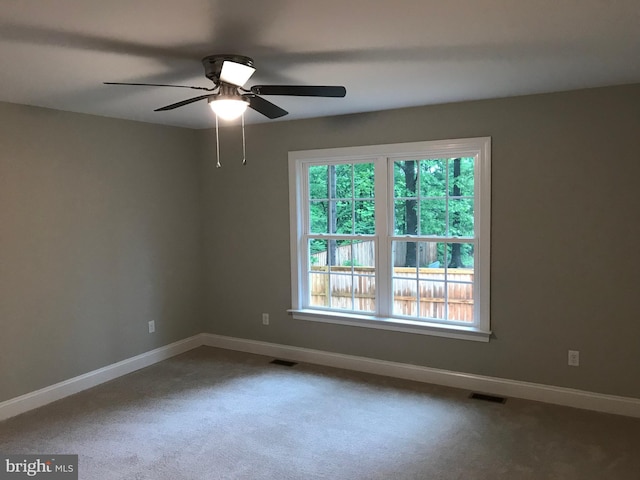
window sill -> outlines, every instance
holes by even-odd
[[[482,342],[489,342],[491,331],[482,330],[475,327],[449,325],[392,318],[387,318],[347,313],[332,312],[308,309],[296,310],[288,310],[294,319],[363,327],[411,333]]]

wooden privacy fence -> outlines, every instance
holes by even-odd
[[[336,247],[335,252],[335,265],[341,265],[350,264],[366,266],[375,264],[375,255],[374,242],[370,241],[358,242],[348,245],[344,245]],[[323,251],[311,255],[313,265],[327,265],[327,251]]]
[[[473,269],[447,269],[447,284],[445,284],[445,268],[426,268],[394,267],[393,280],[393,311],[395,315],[473,322]],[[311,305],[322,306],[367,312],[375,312],[375,269],[371,267],[353,267],[347,266],[335,267],[319,266],[312,266],[310,278]],[[445,285],[449,296],[445,297]],[[445,303],[448,307],[448,317],[446,310]],[[330,296],[326,295],[330,288]]]
[[[337,246],[335,250],[335,265],[347,265],[370,266],[375,264],[375,246],[373,241],[354,241],[353,244]],[[422,243],[418,250],[417,259],[420,265],[428,265],[437,260],[437,243]],[[402,241],[395,243],[394,250],[394,266],[401,266],[406,264],[406,255],[407,243]],[[327,251],[322,251],[311,255],[311,263],[314,265],[327,265]]]

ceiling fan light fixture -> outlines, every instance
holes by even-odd
[[[222,98],[210,100],[209,105],[213,112],[219,117],[225,120],[234,120],[240,117],[246,110],[249,104],[248,101],[240,97],[241,98]]]
[[[220,75],[220,80],[224,82],[232,84],[241,87],[248,81],[255,71],[254,67],[231,61],[224,61]]]

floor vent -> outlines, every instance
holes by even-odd
[[[470,398],[480,400],[496,403],[504,404],[506,402],[506,398],[504,397],[497,396],[479,393],[471,393]]]
[[[293,366],[297,365],[297,362],[288,361],[280,359],[275,359],[270,362],[272,364],[289,367],[293,367]]]

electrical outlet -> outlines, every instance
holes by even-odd
[[[155,331],[155,321],[149,321],[148,324],[148,329],[149,333],[154,333]]]
[[[568,365],[571,366],[579,366],[579,351],[569,350],[568,353]]]
[[[262,324],[265,325],[269,325],[269,314],[267,313],[262,313]]]

